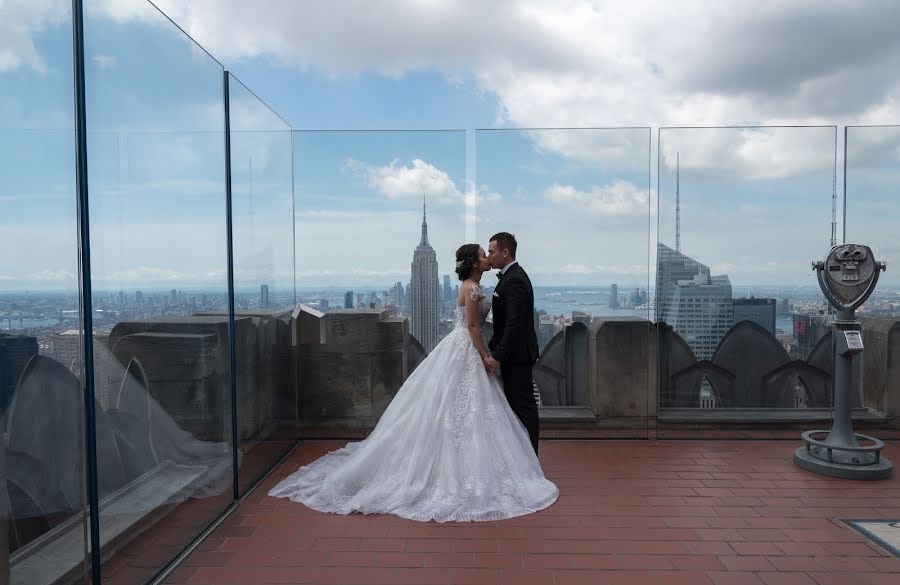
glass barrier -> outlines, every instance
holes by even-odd
[[[254,483],[294,445],[297,431],[297,387],[292,357],[291,318],[295,303],[294,278],[294,245],[292,136],[290,127],[236,78],[228,74],[229,95],[235,307],[239,330],[246,321],[252,334],[237,337],[237,406],[238,442],[242,455],[238,478],[241,492]]]
[[[776,409],[818,409],[816,416],[823,417],[831,403],[830,316],[810,262],[824,258],[839,235],[835,178],[836,127],[821,127],[660,128],[659,133],[658,165],[659,183],[658,241],[655,252],[655,316],[658,334],[660,423],[689,419],[735,422],[770,419]],[[803,419],[806,415],[794,413],[786,416]],[[725,410],[743,409],[740,416]]]
[[[4,31],[16,31],[5,39],[0,65],[0,311],[0,582],[18,585],[48,585],[56,582],[87,583],[91,565],[87,562],[85,475],[82,317],[78,283],[77,226],[72,55],[72,19],[69,9],[52,14],[42,10],[2,10]],[[54,555],[54,563],[47,563],[47,555]]]
[[[886,262],[887,270],[880,273],[876,287],[868,301],[856,311],[863,324],[865,349],[861,366],[864,406],[882,414],[900,413],[900,379],[897,375],[895,362],[887,356],[895,355],[900,347],[900,243],[898,239],[900,211],[900,126],[845,127],[845,207],[845,242],[864,244],[871,248],[876,260]]]
[[[119,4],[120,12],[111,15],[105,2],[85,3],[85,45],[95,373],[101,549],[103,581],[147,582],[230,505],[233,497],[230,344],[227,313],[227,262],[223,69],[149,3],[135,0]],[[239,337],[253,337],[255,324],[244,319],[235,330]]]
[[[458,285],[454,272],[456,249],[466,241],[465,132],[459,131],[299,131],[294,133],[297,291],[298,302],[305,306],[296,327],[301,435],[355,437],[367,435],[407,377],[453,328]]]
[[[82,333],[82,310],[78,292],[78,243],[75,174],[74,108],[72,98],[72,17],[69,9],[53,15],[40,10],[11,10],[4,13],[4,29],[17,32],[7,40],[0,70],[0,251],[0,376],[0,583],[45,585],[64,579],[68,583],[86,583],[88,569],[85,454]],[[49,565],[45,556],[56,550],[58,561]]]
[[[648,253],[651,204],[650,179],[650,128],[643,128],[586,129],[477,130],[476,137],[476,183],[472,188],[477,205],[475,221],[478,241],[486,245],[496,232],[512,232],[517,242],[516,259],[529,275],[534,291],[534,329],[541,355],[533,368],[534,392],[542,421],[542,436],[646,436],[648,417],[656,414],[650,390],[650,295]],[[494,288],[500,282],[492,272],[487,285]]]

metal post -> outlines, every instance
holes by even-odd
[[[856,323],[855,316],[855,310],[850,310],[840,310],[833,326],[834,369],[833,415],[832,428],[826,442],[839,446],[859,447],[852,427],[851,416],[851,402],[850,397],[852,385],[853,355],[840,352],[841,344],[837,343],[847,326]]]
[[[7,491],[7,483],[5,469],[6,446],[5,448],[5,434],[0,431],[0,584],[7,585],[10,581],[9,542],[8,538],[9,532],[10,514],[7,505],[8,500]]]
[[[225,138],[226,203],[227,276],[228,296],[228,322],[230,365],[231,427],[232,441],[233,493],[234,500],[238,500],[240,496],[239,483],[238,455],[237,392],[235,317],[233,243],[232,182],[231,159],[229,71],[223,71],[223,83]]]
[[[78,236],[79,287],[81,296],[83,363],[82,374],[85,414],[85,439],[87,470],[86,478],[88,499],[92,580],[96,585],[101,582],[98,476],[96,439],[96,422],[94,394],[92,300],[89,215],[89,186],[88,177],[85,66],[83,0],[72,0],[75,130],[76,181]]]
[[[843,206],[842,229],[842,242],[846,243],[847,233],[846,235],[847,225],[847,173],[848,163],[847,159],[848,133],[848,127],[844,126],[844,142],[843,165]]]
[[[291,158],[290,156],[291,172],[291,184],[292,206],[291,221],[292,219],[292,261],[293,287],[293,305],[296,306],[297,302],[296,260],[296,211],[295,178],[294,137],[294,132],[292,128],[289,130],[290,134]]]

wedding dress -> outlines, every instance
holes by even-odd
[[[456,307],[455,326],[402,385],[369,437],[329,453],[292,474],[270,491],[269,496],[288,498],[318,511],[345,514],[354,512],[391,514],[418,521],[487,521],[522,516],[548,507],[558,498],[558,488],[545,478],[524,426],[510,409],[497,376],[488,374],[467,330],[465,307]],[[489,301],[476,289],[481,323],[491,308]]]

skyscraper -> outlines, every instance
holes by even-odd
[[[786,297],[777,302],[776,313],[779,315],[791,315],[791,306],[790,299]]]
[[[794,358],[806,360],[818,341],[830,331],[831,327],[828,316],[829,315],[793,314],[793,334],[794,340],[791,353]]]
[[[589,313],[581,311],[572,311],[571,316],[571,321],[574,323],[581,323],[589,327],[590,327],[591,323],[591,316]]]
[[[443,299],[445,302],[452,300],[452,295],[451,280],[449,275],[444,275],[443,280]]]
[[[269,309],[269,287],[265,284],[261,284],[260,291],[260,309]]]
[[[345,292],[344,299],[344,309],[350,309],[354,308],[354,292],[351,290]]]
[[[769,298],[743,298],[743,299],[733,299],[734,315],[734,323],[746,320],[754,322],[766,329],[770,334],[775,335],[776,300]]]
[[[36,337],[7,335],[0,333],[0,416],[5,412],[12,400],[18,381],[28,362],[33,356],[39,353],[38,345]]]
[[[396,282],[390,291],[391,303],[397,307],[401,307],[404,306],[404,288],[401,282]]]
[[[423,201],[423,217],[420,242],[414,252],[411,268],[410,294],[411,324],[411,333],[422,345],[428,353],[437,345],[439,328],[439,292],[438,267],[435,251],[428,242],[425,206]]]
[[[618,308],[619,306],[618,293],[617,284],[612,284],[610,288],[610,293],[609,308]]]
[[[687,342],[699,360],[710,360],[719,344],[734,322],[734,309],[731,284],[727,275],[711,276],[709,267],[681,253],[680,196],[680,153],[676,153],[676,171],[675,250],[658,242],[656,286],[656,320],[666,322]],[[710,389],[701,387],[701,397]]]
[[[732,286],[727,275],[711,276],[709,267],[659,242],[656,282],[657,299],[656,306],[656,320],[667,322],[689,344],[698,359],[711,359],[721,340],[733,324]]]

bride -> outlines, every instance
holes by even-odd
[[[456,251],[456,272],[462,282],[455,312],[455,326],[402,385],[371,434],[364,441],[347,444],[293,473],[269,492],[270,496],[288,498],[318,511],[345,514],[354,512],[391,514],[418,521],[487,521],[521,516],[549,507],[558,497],[558,488],[545,478],[527,432],[509,406],[497,377],[488,373],[483,360],[489,356],[481,336],[481,326],[490,309],[490,302],[479,286],[482,274],[490,268],[485,251],[477,244],[465,244]]]

